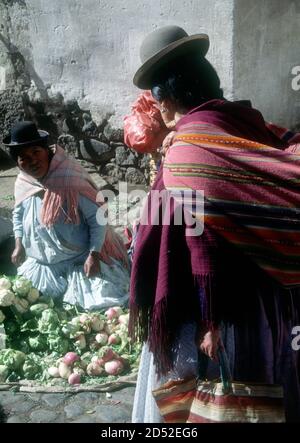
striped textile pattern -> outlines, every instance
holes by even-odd
[[[233,382],[229,391],[224,389],[223,383],[216,381],[201,381],[197,382],[195,379],[168,382],[152,392],[165,423],[222,423],[227,422],[246,423],[274,423],[285,422],[285,418],[283,402],[283,391],[281,386],[250,383],[245,383]]]
[[[231,243],[240,249],[253,260],[267,273],[284,286],[289,287],[300,284],[300,145],[293,145],[291,149],[281,150],[249,140],[229,135],[212,125],[205,123],[191,122],[181,127],[165,159],[163,174],[165,186],[175,197],[187,190],[197,190],[203,193],[205,202],[205,214],[195,213],[195,201],[189,198],[185,199],[185,209],[204,222]]]
[[[198,386],[192,403],[189,416],[187,420],[188,423],[210,422],[215,423],[219,422],[260,423],[274,423],[285,422],[285,417],[283,403],[283,391],[281,386],[271,385],[232,383],[231,388],[231,392],[225,392],[222,383],[208,382],[201,382]]]

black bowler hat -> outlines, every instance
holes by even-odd
[[[29,121],[21,121],[23,122],[18,122],[11,128],[10,135],[3,139],[3,144],[6,146],[11,148],[14,147],[26,147],[33,146],[37,144],[41,144],[45,145],[49,134],[48,132],[42,130],[38,130],[36,126],[33,122]]]
[[[157,29],[147,35],[142,43],[140,50],[140,57],[143,65],[136,71],[133,81],[134,84],[141,89],[151,89],[152,85],[152,77],[156,71],[178,57],[191,52],[195,53],[197,52],[204,57],[208,51],[209,45],[209,38],[207,34],[197,34],[189,36],[184,29],[178,26],[169,25]]]

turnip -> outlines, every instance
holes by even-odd
[[[121,338],[116,334],[111,334],[108,339],[108,343],[109,345],[114,344],[119,344],[121,342]]]
[[[104,326],[104,322],[100,317],[99,315],[95,314],[94,313],[91,317],[91,327],[94,332],[98,332],[102,330]]]
[[[81,324],[85,323],[90,320],[90,316],[88,314],[84,313],[80,315],[79,319]]]
[[[99,352],[99,356],[103,361],[104,363],[114,359],[114,358],[118,357],[116,353],[109,347],[103,347]]]
[[[123,315],[123,311],[121,307],[119,306],[115,306],[111,308],[114,309],[116,311],[117,315],[118,318],[122,313]]]
[[[85,336],[84,334],[80,334],[80,335],[76,337],[75,345],[76,345],[79,350],[85,349],[86,347],[86,341]]]
[[[81,375],[77,373],[73,373],[69,375],[68,379],[68,383],[72,385],[76,384],[80,384],[81,376]]]
[[[67,366],[72,366],[75,362],[79,360],[81,358],[74,352],[69,352],[64,356],[63,361]]]
[[[113,308],[109,308],[105,313],[105,314],[109,321],[110,320],[111,320],[118,317],[118,312],[117,310]]]
[[[97,342],[98,343],[102,346],[106,345],[108,341],[108,336],[107,334],[103,332],[104,333],[98,333],[95,338],[95,339]]]
[[[105,325],[104,329],[105,333],[108,333],[106,334],[110,335],[114,332],[115,332],[116,327],[117,326],[109,322],[108,321]]]
[[[99,349],[101,347],[97,341],[96,343],[96,340],[89,338],[88,343],[88,345],[91,351],[95,351]]]
[[[125,315],[120,315],[118,319],[120,324],[123,325],[124,325],[128,326],[129,320],[129,314],[123,314]]]
[[[83,314],[81,314],[79,318],[81,326],[81,330],[82,329],[87,333],[89,334],[91,331],[91,319],[89,315],[85,313]]]
[[[72,371],[71,371],[70,367],[63,362],[60,362],[59,365],[58,369],[60,377],[66,379],[68,379],[71,374]]]
[[[88,362],[87,364],[84,360],[80,359],[82,360],[78,360],[74,363],[73,368],[73,373],[75,370],[75,368],[81,369],[85,370],[87,366]]]
[[[55,378],[59,378],[60,376],[59,369],[56,367],[51,367],[49,368],[48,369],[48,373],[51,377]]]
[[[107,374],[116,376],[117,375],[118,375],[123,371],[124,367],[124,366],[121,360],[117,359],[116,360],[112,360],[108,362],[106,362],[104,367]]]
[[[94,356],[91,358],[91,362],[93,363],[97,363],[98,359],[99,359],[98,356]]]
[[[101,366],[94,362],[92,362],[87,366],[87,370],[86,371],[88,375],[93,376],[97,376],[101,375],[104,371],[104,370]]]
[[[75,367],[73,370],[74,375],[75,374],[80,374],[78,375],[83,376],[85,375],[85,371],[84,369],[79,367]]]

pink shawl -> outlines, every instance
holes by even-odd
[[[56,144],[53,148],[54,154],[47,174],[40,182],[21,170],[15,182],[15,205],[18,205],[27,198],[34,195],[44,190],[43,206],[41,214],[41,220],[44,225],[49,226],[54,225],[61,213],[62,206],[66,203],[67,210],[65,223],[73,223],[78,224],[80,220],[78,209],[78,200],[79,194],[84,196],[100,206],[104,201],[102,195],[89,175],[76,160],[69,158],[63,149]],[[105,241],[101,251],[101,260],[107,263],[111,263],[110,257],[120,260],[128,267],[128,262],[126,250],[121,238],[114,232],[110,226],[107,226]]]

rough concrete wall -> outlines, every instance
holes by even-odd
[[[232,20],[233,0],[217,0],[208,2],[204,0],[44,0],[0,0],[0,62],[2,85],[5,73],[6,86],[10,86],[16,76],[16,67],[12,61],[12,57],[17,58],[19,65],[26,64],[26,71],[20,81],[33,80],[42,95],[60,92],[66,100],[77,99],[81,108],[91,110],[97,122],[104,115],[115,113],[111,120],[115,124],[122,125],[122,118],[128,111],[138,92],[132,84],[132,77],[139,64],[139,46],[144,36],[156,27],[168,24],[179,24],[189,33],[207,32],[211,38],[211,48],[207,56],[215,65],[220,75],[226,95],[231,98],[232,90]]]
[[[292,67],[300,65],[299,49],[300,35],[300,0],[251,0],[235,0],[234,8],[233,73],[234,97],[241,99],[247,98],[251,99],[254,106],[261,110],[267,120],[292,127],[300,124],[300,92],[292,89],[292,79],[296,76],[292,74]]]

